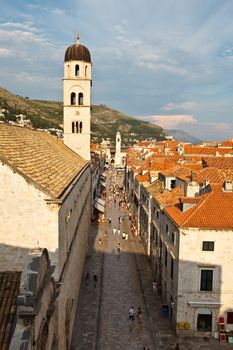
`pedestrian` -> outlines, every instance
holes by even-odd
[[[121,222],[121,217],[120,215],[118,219],[120,225]]]
[[[93,280],[94,288],[96,288],[98,280],[98,278],[96,274],[93,275]]]
[[[118,228],[118,232],[117,230],[118,236],[120,236],[121,230],[120,232],[120,228]]]
[[[116,232],[117,231],[115,227],[114,227],[112,231],[113,231],[113,234],[115,238]]]
[[[135,315],[134,307],[132,305],[129,311],[129,320],[134,321]]]
[[[157,282],[154,280],[152,285],[153,291],[154,294],[158,294],[158,291]]]
[[[128,241],[128,233],[126,231],[125,236],[125,240]]]
[[[99,238],[99,246],[103,245],[102,244],[102,240],[103,239]]]
[[[111,224],[111,217],[108,218],[109,224]]]
[[[126,234],[124,231],[122,234],[122,239],[125,240]]]
[[[139,324],[143,323],[142,322],[142,313],[141,306],[138,306],[137,313],[137,319]]]
[[[85,282],[87,286],[88,284],[90,279],[90,275],[89,272],[87,272],[85,278]]]

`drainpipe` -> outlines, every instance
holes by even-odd
[[[150,258],[151,246],[151,211],[152,197],[150,194],[149,196],[148,213],[148,237],[147,250],[147,254]]]

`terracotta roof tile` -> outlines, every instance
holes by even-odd
[[[184,227],[189,227],[205,229],[215,229],[222,230],[224,229],[233,230],[233,192],[224,192],[222,184],[211,184],[211,191],[199,197],[200,201],[192,207],[182,212],[178,204],[165,208],[165,210],[168,214],[179,226]]]
[[[0,124],[0,159],[8,164],[16,171],[26,178],[43,191],[48,194],[53,198],[59,198],[67,187],[87,162],[70,149],[64,145],[62,141],[56,139],[48,133],[21,127],[4,124]]]
[[[225,157],[227,158],[219,157],[205,157],[202,159],[203,165],[203,166],[214,167],[221,169],[229,169],[233,170],[233,157]]]
[[[12,329],[13,331],[15,312],[16,314],[16,299],[19,293],[19,288],[20,282],[21,272],[13,272],[5,271],[0,273],[0,349],[8,349],[10,344]]]
[[[167,205],[173,205],[179,202],[180,197],[184,195],[183,189],[179,186],[177,186],[177,187],[170,191],[168,190],[164,190],[163,192],[156,195],[154,197],[160,205],[164,206]]]

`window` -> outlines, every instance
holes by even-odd
[[[85,76],[87,76],[87,74],[88,66],[85,66]]]
[[[168,235],[169,231],[169,227],[167,223],[166,225],[166,232]]]
[[[175,188],[176,186],[176,180],[171,180],[171,189]]]
[[[210,332],[212,329],[212,314],[210,310],[205,308],[201,308],[196,311],[198,312],[197,319],[197,331],[204,332]]]
[[[80,75],[80,72],[79,65],[75,65],[75,75],[78,76]]]
[[[75,133],[75,122],[72,122],[72,133]]]
[[[81,121],[79,124],[80,129],[80,133],[82,133],[83,125],[83,123]]]
[[[76,133],[80,132],[79,131],[79,124],[76,120]]]
[[[202,250],[205,251],[214,251],[214,242],[210,241],[203,241],[202,244]]]
[[[176,243],[176,233],[174,232],[172,232],[172,238],[171,236],[173,245],[177,244]]]
[[[213,270],[211,269],[202,269],[201,272],[201,277],[200,290],[203,291],[212,291],[213,277]]]
[[[168,253],[167,255],[167,250],[168,249],[164,248],[164,253],[165,253],[164,257],[165,261],[165,266],[167,266],[167,259]]]
[[[79,93],[78,98],[78,103],[79,105],[83,105],[83,93]]]
[[[227,312],[227,324],[233,324],[233,312]]]
[[[71,94],[71,105],[75,105],[76,103],[76,95],[73,91]]]
[[[159,219],[159,211],[158,209],[156,215],[157,219]]]
[[[171,256],[171,277],[173,280],[174,270],[174,260]]]

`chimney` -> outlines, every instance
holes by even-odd
[[[191,173],[190,180],[192,181],[196,181],[196,172],[192,170]]]
[[[233,188],[233,185],[231,180],[225,180],[224,183],[224,191],[227,192],[232,192]]]

